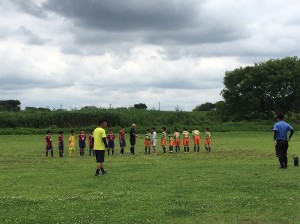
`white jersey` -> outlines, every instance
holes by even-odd
[[[155,148],[157,139],[157,134],[155,130],[152,134],[152,144]]]

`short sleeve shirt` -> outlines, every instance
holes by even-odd
[[[287,140],[287,135],[288,131],[291,131],[293,129],[291,125],[290,125],[284,121],[280,121],[276,123],[275,122],[273,129],[273,131],[277,131],[277,135],[276,140]]]
[[[94,135],[94,150],[105,150],[105,145],[102,138],[106,137],[106,133],[104,129],[100,127],[99,127],[95,129],[94,132],[93,137]]]

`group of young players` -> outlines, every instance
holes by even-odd
[[[169,147],[169,153],[173,153],[175,148],[175,152],[179,153],[182,145],[183,146],[184,152],[188,154],[190,147],[190,142],[191,136],[193,140],[194,152],[199,154],[200,150],[201,135],[199,130],[195,129],[190,134],[186,128],[185,128],[181,134],[176,128],[173,133],[172,133],[163,126],[162,131],[160,138],[160,141],[162,149],[162,153],[166,153],[167,144]],[[146,131],[144,142],[145,154],[151,154],[151,147],[155,156],[157,153],[157,133],[155,128],[153,126],[151,133],[149,128]],[[116,137],[112,128],[107,135],[107,154],[110,155],[110,152],[113,156],[115,153],[115,141]],[[79,150],[80,156],[84,156],[85,152],[87,136],[83,128],[78,136],[78,140]],[[125,152],[126,143],[125,136],[125,130],[123,126],[118,133],[120,149],[120,155],[123,155]],[[75,154],[75,137],[74,132],[72,129],[68,139],[69,156],[74,158]],[[46,146],[46,157],[48,157],[49,150],[53,158],[53,146],[51,136],[51,132],[49,129],[46,134],[45,140]],[[58,137],[58,141],[59,157],[64,157],[64,138],[63,133],[64,132],[60,131]],[[204,144],[206,152],[211,152],[211,135],[209,131],[209,128],[205,128],[205,139]],[[88,137],[89,154],[90,156],[95,155],[94,150],[94,140],[93,131],[91,131]],[[130,147],[131,155],[134,147],[131,142],[131,149]],[[132,143],[132,136],[130,136],[130,140]]]

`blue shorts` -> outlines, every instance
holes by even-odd
[[[60,150],[64,150],[64,143],[59,143],[59,147],[58,145],[59,149]]]
[[[124,140],[120,140],[120,147],[122,148],[126,146],[125,138]]]
[[[46,146],[46,150],[48,151],[53,149],[53,147],[51,146]]]
[[[108,148],[114,148],[115,146],[114,145],[114,141],[108,141]]]
[[[86,146],[86,145],[85,141],[79,141],[79,148],[85,148]]]

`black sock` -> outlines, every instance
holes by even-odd
[[[101,171],[102,173],[105,172],[104,168],[101,168]]]
[[[100,169],[96,169],[96,174],[99,174]]]
[[[114,149],[112,149],[112,155],[114,155]]]
[[[194,152],[196,152],[196,146],[194,146]]]
[[[51,151],[51,157],[53,157],[53,151]]]
[[[48,151],[46,151],[46,157],[48,157]]]

